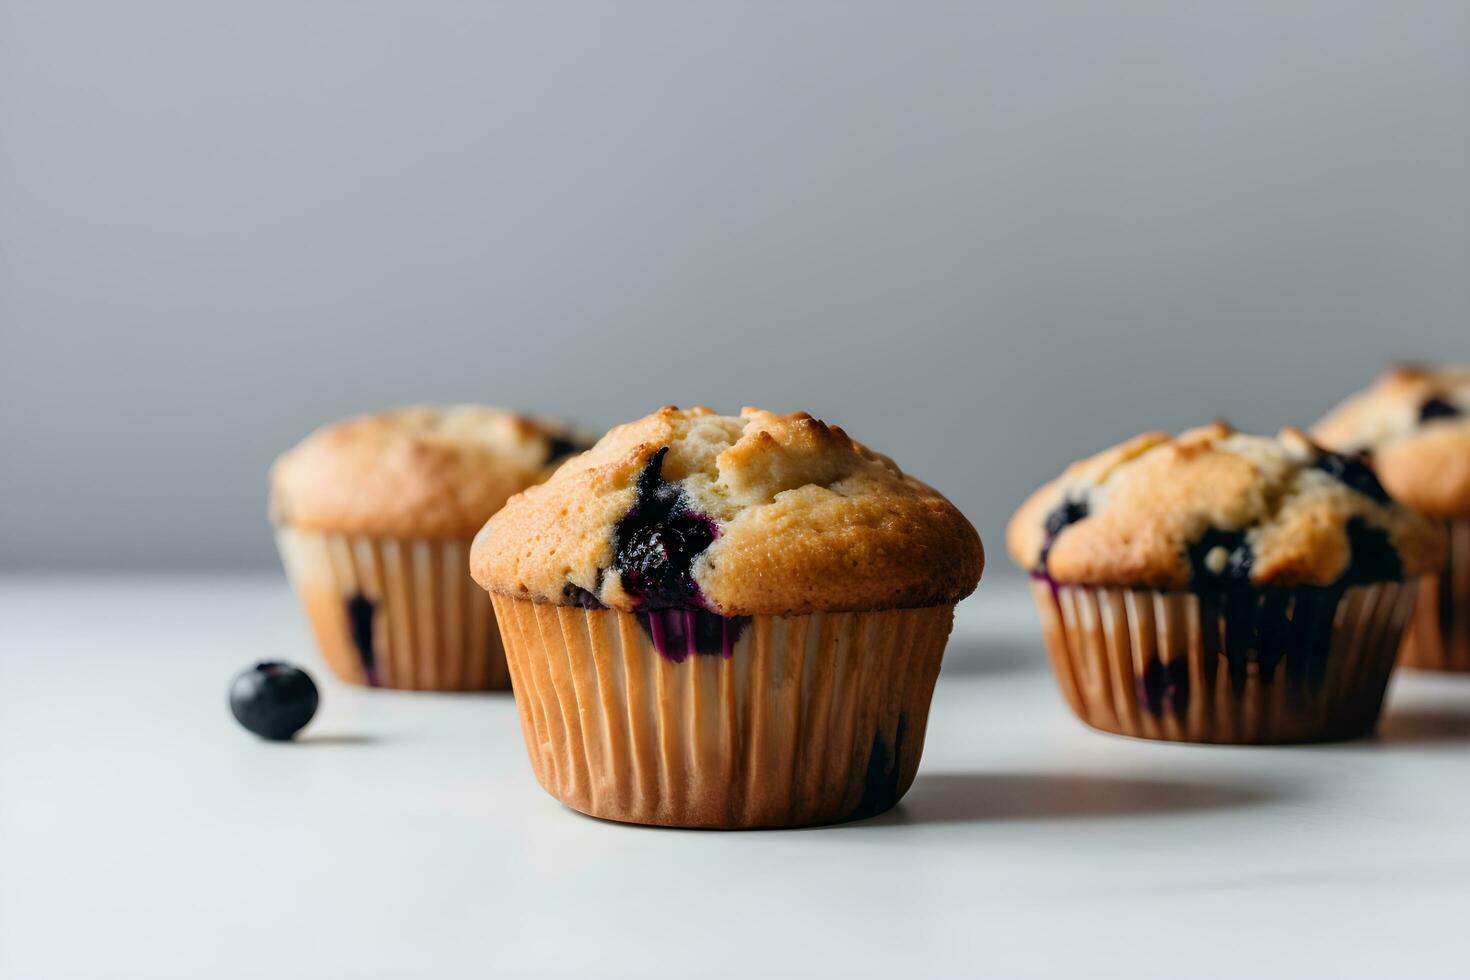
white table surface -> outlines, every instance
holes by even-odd
[[[1091,732],[1069,717],[1043,664],[1034,614],[1017,582],[988,583],[962,607],[938,687],[919,780],[898,811],[865,822],[821,830],[731,833],[656,830],[597,822],[560,807],[533,782],[509,695],[437,695],[358,690],[332,681],[310,645],[302,619],[279,577],[0,579],[0,977],[59,978],[626,976],[634,977],[1217,976],[1470,976],[1470,679],[1400,674],[1379,738],[1334,746],[1256,749],[1155,745]],[[259,657],[303,663],[323,687],[323,709],[298,744],[265,744],[236,727],[224,704],[231,674]]]

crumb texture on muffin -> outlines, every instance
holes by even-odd
[[[851,440],[842,430],[801,413],[782,415],[746,407],[739,416],[723,416],[701,406],[686,411],[667,406],[642,419],[614,428],[590,450],[565,464],[549,481],[515,496],[482,530],[471,551],[471,572],[489,591],[549,602],[640,611],[688,607],[733,616],[917,607],[955,602],[975,589],[982,572],[983,553],[979,536],[955,507],[933,489],[906,475],[890,460]]]
[[[361,416],[322,427],[276,460],[270,475],[270,510],[272,522],[302,529],[375,536],[445,539],[470,537],[515,493],[545,478],[556,464],[589,443],[565,424],[477,404],[440,407],[414,406]]]
[[[1222,422],[1171,437],[1162,433],[1145,434],[1077,463],[1033,494],[1011,520],[1007,537],[1012,558],[1024,568],[1060,583],[1200,590],[1248,586],[1323,586],[1403,579],[1425,573],[1440,564],[1444,546],[1442,530],[1391,499],[1362,458],[1324,451],[1298,430],[1286,429],[1276,438],[1239,434]]]
[[[1451,518],[1470,517],[1470,365],[1431,367],[1398,366],[1385,372],[1370,388],[1353,396],[1334,409],[1313,427],[1313,434],[1322,444],[1344,452],[1371,452],[1377,473],[1394,498],[1430,517]]]

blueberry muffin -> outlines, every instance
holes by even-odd
[[[410,407],[334,423],[314,433],[276,460],[270,475],[270,511],[283,561],[329,666],[342,680],[371,686],[429,690],[475,690],[505,688],[510,682],[490,602],[468,576],[468,544],[486,520],[512,495],[548,476],[557,463],[587,444],[567,426],[484,406]]]
[[[1273,438],[1244,435],[1218,423],[1178,435],[1145,434],[1074,465],[1035,493],[1013,517],[1007,533],[1013,559],[1031,573],[1048,649],[1065,698],[1083,721],[1105,731],[1148,738],[1202,742],[1263,743],[1348,738],[1371,731],[1376,719],[1419,576],[1439,565],[1445,548],[1440,528],[1393,501],[1361,459],[1322,451],[1297,429]]]
[[[471,550],[471,572],[495,602],[532,766],[545,789],[573,809],[604,818],[655,825],[726,828],[819,824],[871,815],[892,807],[912,783],[919,763],[930,700],[957,602],[978,585],[984,559],[979,535],[949,501],[836,428],[808,416],[746,409],[737,417],[669,407],[613,430],[543,484],[521,493],[487,523]]]
[[[1314,435],[1325,445],[1347,452],[1368,452],[1379,477],[1396,499],[1444,525],[1450,542],[1446,563],[1422,580],[1416,609],[1399,661],[1407,666],[1470,671],[1470,366],[1432,368],[1398,367],[1387,371],[1371,388],[1347,400],[1315,426]]]

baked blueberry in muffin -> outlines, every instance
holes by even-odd
[[[1077,714],[1096,727],[1131,735],[1198,741],[1270,742],[1350,736],[1372,728],[1417,576],[1440,561],[1444,542],[1437,528],[1390,498],[1363,458],[1323,450],[1297,429],[1272,438],[1242,434],[1218,423],[1179,435],[1146,434],[1074,465],[1034,494],[1013,518],[1007,533],[1011,555],[1034,578],[1050,652],[1065,694]]]
[[[1401,366],[1388,371],[1369,389],[1348,399],[1317,424],[1312,433],[1325,444],[1343,452],[1364,454],[1387,490],[1406,505],[1444,525],[1450,544],[1444,565],[1421,581],[1418,604],[1400,658],[1408,666],[1437,669],[1470,670],[1470,366],[1418,367]]]
[[[950,502],[841,431],[801,412],[785,416],[750,408],[735,416],[669,407],[613,430],[545,482],[516,496],[485,525],[472,550],[471,571],[496,604],[533,767],[547,791],[578,810],[613,819],[683,826],[740,827],[821,823],[867,815],[894,805],[912,780],[919,760],[928,705],[956,602],[976,588],[984,562],[979,536]]]

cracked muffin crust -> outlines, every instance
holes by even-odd
[[[1021,567],[1059,583],[1203,590],[1220,587],[1322,586],[1406,579],[1431,571],[1443,560],[1443,531],[1390,498],[1363,459],[1324,451],[1298,430],[1288,428],[1275,438],[1242,434],[1219,422],[1174,436],[1147,433],[1077,463],[1033,494],[1011,519],[1007,535],[1010,554]]]
[[[1371,452],[1376,472],[1394,498],[1427,515],[1439,518],[1470,517],[1470,365],[1432,367],[1400,366],[1389,369],[1368,389],[1349,398],[1318,422],[1312,433],[1325,445],[1346,452]]]
[[[471,551],[471,574],[490,592],[544,602],[633,611],[676,608],[704,609],[725,617],[908,608],[954,603],[974,590],[982,574],[983,552],[979,536],[955,507],[935,490],[904,474],[896,464],[806,413],[783,415],[746,407],[739,416],[722,416],[702,406],[687,410],[667,406],[644,418],[612,429],[589,451],[566,463],[548,482],[517,495],[484,526]]]
[[[544,479],[561,460],[585,447],[589,442],[565,424],[480,405],[406,407],[356,417],[322,427],[276,460],[270,474],[270,516],[274,524],[357,535],[440,539],[469,538],[515,493]]]

